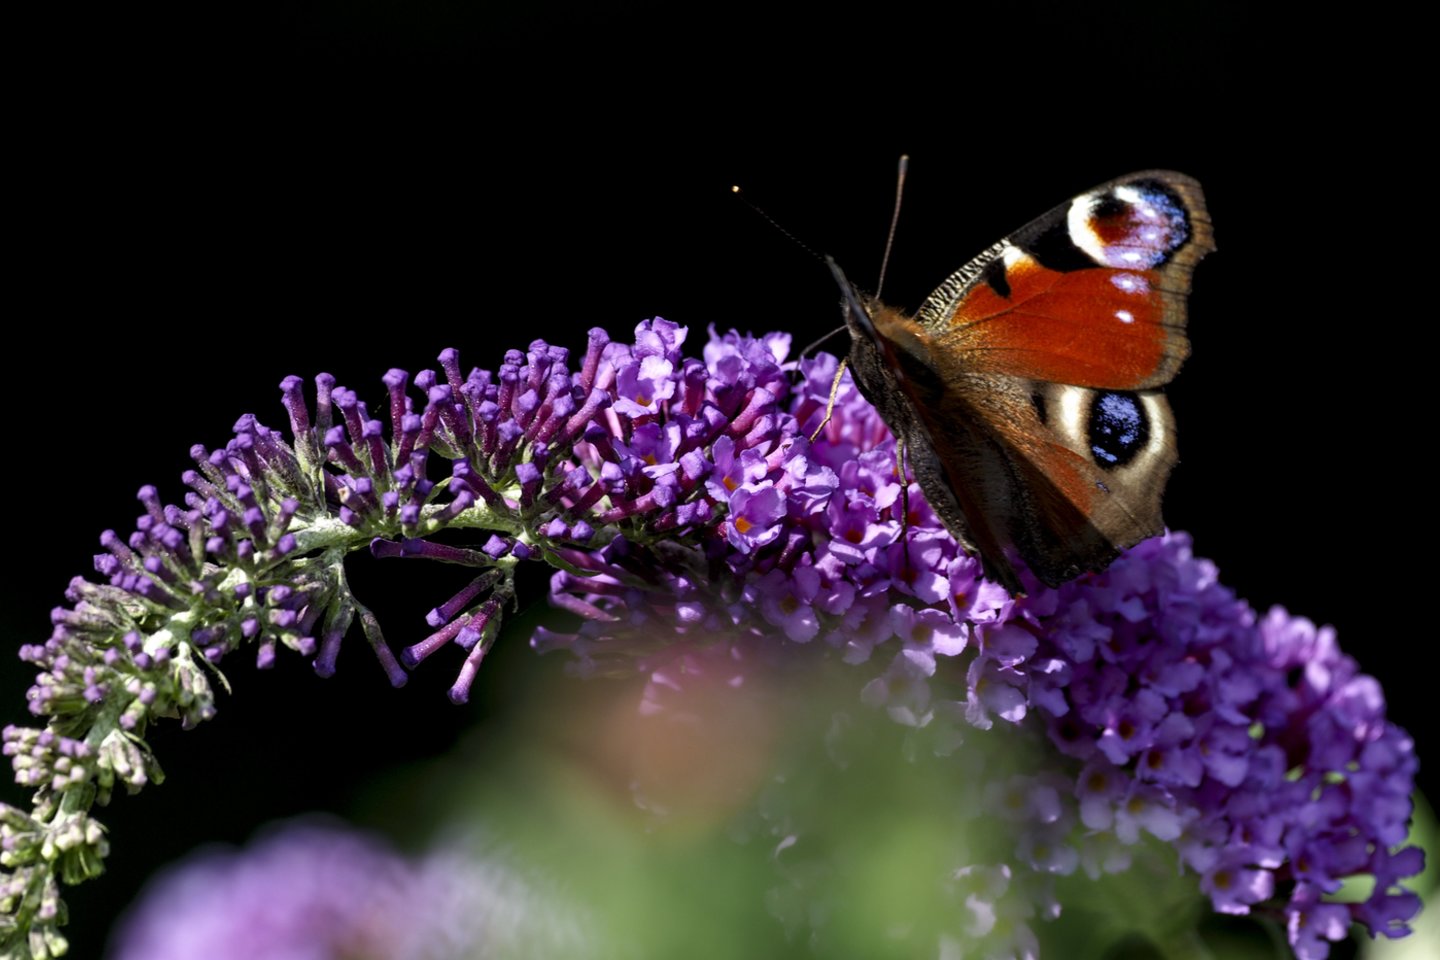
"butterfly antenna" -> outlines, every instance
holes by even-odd
[[[749,200],[738,185],[732,185],[731,192],[756,214],[763,219],[779,232],[817,260],[825,260],[823,256],[788,230],[756,204]]]
[[[876,286],[875,296],[878,298],[883,287],[898,225],[898,219],[901,207],[909,159],[908,155],[902,155],[899,160],[897,175],[894,206]]]
[[[828,259],[817,252],[784,227],[774,218],[744,195],[741,187],[733,184],[730,191],[753,212],[784,236],[817,260],[828,261]],[[800,353],[797,359],[803,359],[826,340],[845,329],[843,325],[832,330],[807,346]],[[832,409],[833,407],[833,389],[832,391]],[[827,422],[829,417],[827,412]]]

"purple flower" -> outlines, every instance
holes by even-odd
[[[673,379],[674,367],[670,361],[655,355],[648,355],[638,362],[632,361],[620,368],[617,378],[617,398],[614,404],[615,411],[623,416],[642,417],[653,415],[658,412],[660,402],[668,400],[674,395],[677,386]]]
[[[729,499],[729,511],[724,532],[730,544],[740,553],[746,554],[772,543],[781,533],[779,522],[786,514],[786,502],[783,492],[768,480],[736,490]]]
[[[121,924],[108,953],[115,960],[188,960],[200,956],[217,960],[320,960],[336,956],[387,958],[391,960],[448,960],[461,956],[582,956],[592,952],[583,915],[556,903],[551,893],[543,897],[509,868],[456,855],[433,855],[420,861],[404,859],[376,840],[332,825],[294,824],[278,828],[246,850],[206,850],[155,878]]]
[[[344,950],[377,957],[394,949],[417,904],[409,903],[407,891],[414,880],[413,868],[371,840],[327,828],[296,827],[263,841],[246,854],[211,852],[156,880],[146,892],[141,907],[126,920],[110,953],[119,960],[205,957],[228,958],[272,957],[278,960],[334,955]]]
[[[636,339],[633,355],[641,359],[656,357],[678,362],[680,358],[680,349],[688,336],[688,329],[678,324],[658,318],[643,322],[636,327]]]
[[[1216,910],[1223,913],[1247,914],[1252,906],[1270,898],[1274,888],[1274,876],[1270,871],[1245,866],[1246,857],[1242,854],[1236,858],[1238,862],[1223,862],[1206,872],[1201,882],[1201,888],[1209,895]]]
[[[799,643],[807,642],[815,637],[819,630],[819,617],[813,605],[820,587],[819,573],[810,567],[802,567],[789,574],[779,570],[772,570],[753,584],[753,594],[758,600],[762,615],[768,623],[781,629],[791,641]]]
[[[720,436],[712,447],[712,467],[706,481],[707,492],[715,501],[724,502],[742,486],[762,479],[768,471],[764,456],[756,449],[738,450],[734,439],[729,436]]]
[[[1351,917],[1349,910],[1344,904],[1322,902],[1319,889],[1301,883],[1297,888],[1287,919],[1288,939],[1299,960],[1326,960],[1330,952],[1330,944],[1342,940],[1347,936]]]

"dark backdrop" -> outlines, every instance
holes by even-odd
[[[906,13],[889,3],[853,17],[826,3],[565,4],[495,11],[442,2],[308,5],[261,13],[241,3],[199,14],[116,12],[37,33],[38,62],[9,149],[26,173],[11,184],[20,211],[18,272],[26,296],[10,323],[8,508],[13,511],[4,609],[7,650],[42,637],[68,577],[87,570],[98,532],[136,517],[135,488],[151,481],[175,499],[190,443],[220,444],[242,411],[282,423],[276,384],[285,374],[331,370],[347,385],[376,387],[388,366],[421,369],[447,344],[484,366],[537,335],[578,347],[589,325],[621,334],[655,314],[690,326],[793,331],[799,346],[838,323],[837,294],[824,267],[733,199],[732,182],[813,248],[833,254],[862,285],[873,283],[888,220],[896,157],[914,158],[886,298],[913,308],[940,279],[996,238],[1078,191],[1131,170],[1164,166],[1194,174],[1206,187],[1220,249],[1197,271],[1191,330],[1194,353],[1172,390],[1183,459],[1169,486],[1165,512],[1258,608],[1277,603],[1340,628],[1342,643],[1386,683],[1395,717],[1416,731],[1424,692],[1408,664],[1418,643],[1412,594],[1428,590],[1429,573],[1396,555],[1430,536],[1402,438],[1409,406],[1391,397],[1391,374],[1422,362],[1394,333],[1413,313],[1382,223],[1405,210],[1406,150],[1394,129],[1333,114],[1334,94],[1386,81],[1219,4],[956,5],[949,15]],[[118,852],[106,879],[73,892],[75,956],[96,955],[110,919],[152,867],[205,839],[242,840],[260,821],[312,808],[340,809],[377,763],[431,756],[515,696],[516,675],[559,668],[534,659],[512,632],[465,709],[444,701],[450,666],[422,671],[405,691],[388,693],[361,645],[347,647],[338,677],[322,684],[293,656],[263,677],[241,662],[229,669],[242,691],[203,731],[156,734],[172,782],[107,811]],[[389,589],[395,644],[437,596]],[[24,669],[0,666],[5,720],[21,720]]]

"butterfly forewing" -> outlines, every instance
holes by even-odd
[[[1214,246],[1199,183],[1179,173],[1151,170],[1106,183],[1048,212],[963,267],[929,297],[915,318],[935,340],[942,356],[974,373],[992,373],[1106,389],[1148,389],[1162,386],[1173,377],[1187,354],[1185,302],[1194,263]]]

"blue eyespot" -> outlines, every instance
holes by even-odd
[[[1131,461],[1148,443],[1149,435],[1148,419],[1138,397],[1133,393],[1104,392],[1097,395],[1092,402],[1088,428],[1088,439],[1097,464],[1106,468],[1122,466]]]

